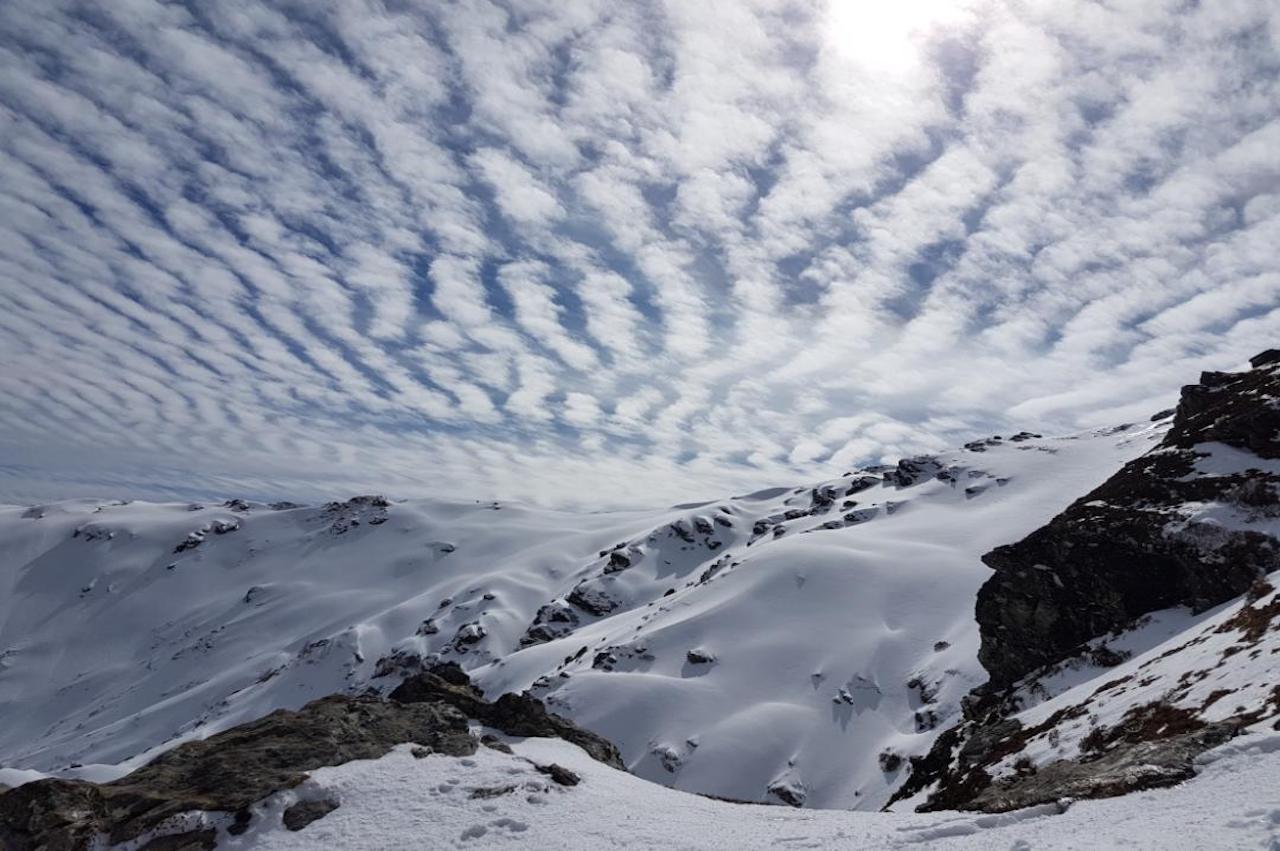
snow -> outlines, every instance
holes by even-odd
[[[1183,608],[1154,613],[1133,630],[1096,641],[1129,658],[1114,667],[1102,669],[1081,664],[1063,666],[1061,670],[1024,686],[1026,709],[1013,716],[1029,729],[1067,708],[1080,706],[1088,711],[1060,723],[1052,730],[1030,738],[1025,748],[1005,758],[996,775],[1011,773],[1014,761],[1028,756],[1035,765],[1080,755],[1081,740],[1097,727],[1115,727],[1131,710],[1156,703],[1187,710],[1207,724],[1256,712],[1265,719],[1250,729],[1270,730],[1280,706],[1275,689],[1280,682],[1280,616],[1273,617],[1270,628],[1251,636],[1241,613],[1280,611],[1279,571],[1267,578],[1273,589],[1253,599],[1241,598],[1195,616]],[[1241,747],[1250,747],[1256,736],[1244,736]]]
[[[30,508],[0,508],[0,727],[0,766],[97,779],[120,776],[163,749],[325,694],[395,686],[396,672],[377,678],[380,660],[434,655],[459,661],[490,696],[532,688],[554,710],[615,741],[638,779],[736,799],[778,802],[777,789],[804,795],[804,806],[878,810],[906,775],[881,769],[878,754],[921,755],[958,713],[959,698],[986,679],[978,662],[973,596],[989,574],[979,556],[1030,532],[1160,438],[1163,424],[1045,439],[982,442],[982,449],[938,455],[900,485],[892,475],[865,488],[866,470],[804,488],[772,489],[722,501],[651,511],[571,513],[500,503],[356,500],[335,506],[276,510],[260,504],[127,504],[80,500]],[[522,648],[520,642],[540,608],[575,591],[612,609],[599,617],[578,609],[579,623],[564,637]],[[690,663],[694,648],[715,658],[713,663]]]
[[[960,698],[986,678],[978,662],[974,594],[989,574],[979,556],[1027,534],[1159,440],[1167,423],[1049,439],[988,440],[896,470],[857,471],[827,482],[651,511],[571,513],[504,503],[359,498],[321,507],[123,503],[90,499],[0,510],[0,782],[13,786],[49,775],[104,780],[119,777],[171,746],[332,692],[389,691],[418,656],[457,660],[491,696],[530,688],[555,710],[617,742],[631,773],[615,771],[561,740],[510,740],[513,756],[484,747],[472,758],[415,757],[407,744],[381,758],[317,770],[304,784],[259,803],[247,834],[219,834],[220,849],[597,848],[1280,848],[1280,739],[1270,717],[1198,760],[1200,774],[1181,786],[1099,801],[1062,802],[1005,814],[878,812],[908,771],[902,758],[927,752],[936,734],[957,720]],[[1085,703],[1089,711],[1029,740],[1021,755],[1039,763],[1077,755],[1082,737],[1151,701],[1169,701],[1211,720],[1268,705],[1280,676],[1280,631],[1257,632],[1254,611],[1271,610],[1280,591],[1264,590],[1197,615],[1181,609],[1154,613],[1128,632],[1095,640],[1121,656],[1118,665],[1068,664],[1026,686],[1020,719],[1028,728],[1066,707]],[[1217,503],[1182,507],[1183,519],[1276,533],[1273,518],[1246,516]],[[296,834],[281,827],[282,810],[302,798],[336,799],[340,807]],[[578,786],[560,786],[536,768],[555,762],[581,775]],[[168,827],[229,826],[229,816],[191,813]],[[541,609],[552,641],[521,645]],[[1210,448],[1212,470],[1248,462]],[[692,795],[690,791],[755,802],[738,804]]]
[[[355,762],[314,772],[310,780],[257,806],[252,827],[241,837],[220,836],[220,848],[271,851],[328,847],[357,851],[390,849],[531,847],[591,851],[601,848],[721,849],[794,848],[1083,849],[1113,848],[1160,849],[1267,848],[1280,839],[1280,803],[1273,794],[1280,772],[1280,735],[1248,737],[1205,755],[1203,773],[1182,786],[1100,801],[1063,802],[1000,815],[953,813],[917,814],[798,810],[777,806],[735,804],[679,793],[595,763],[574,746],[555,740],[515,740],[513,756],[482,748],[473,758],[413,757],[407,745],[378,760]],[[280,827],[280,812],[303,797],[337,800],[340,808],[296,833]],[[582,778],[576,787],[559,787],[534,767],[554,763],[567,767]],[[493,797],[475,797],[476,789],[489,790]]]
[[[1193,445],[1192,450],[1196,455],[1194,471],[1188,478],[1206,476],[1221,477],[1233,475],[1249,470],[1253,470],[1272,475],[1280,475],[1280,460],[1261,458],[1254,454],[1232,446],[1218,442],[1206,442]]]

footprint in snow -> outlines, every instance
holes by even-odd
[[[486,835],[491,828],[500,831],[506,831],[512,833],[521,833],[527,830],[529,826],[526,822],[504,817],[490,822],[488,826],[481,824],[472,825],[464,830],[459,837],[463,840],[477,839]]]

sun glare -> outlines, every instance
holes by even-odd
[[[901,72],[910,70],[920,63],[922,39],[929,31],[959,21],[971,5],[963,0],[830,0],[828,11],[828,40],[831,47],[842,57],[876,71],[887,72]]]

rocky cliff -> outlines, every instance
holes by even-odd
[[[1004,687],[1044,665],[1060,660],[1087,640],[1126,625],[1145,613],[1184,604],[1198,611],[1241,595],[1259,576],[1280,568],[1280,549],[1275,538],[1253,526],[1280,515],[1280,351],[1271,350],[1252,359],[1253,369],[1242,373],[1204,373],[1198,383],[1185,387],[1167,436],[1155,449],[1135,460],[1022,541],[992,550],[982,560],[997,572],[979,591],[976,610],[982,636],[979,659],[991,675],[992,688]]]
[[[965,700],[964,720],[939,735],[928,755],[911,759],[911,775],[894,796],[926,810],[963,809],[999,812],[1075,798],[1106,797],[1183,782],[1194,775],[1201,753],[1243,733],[1280,728],[1280,598],[1273,573],[1280,569],[1280,351],[1270,350],[1252,358],[1250,371],[1202,374],[1199,383],[1185,387],[1166,434],[1159,444],[1019,542],[997,547],[982,558],[996,572],[978,591],[976,613],[981,639],[979,658],[991,677]]]

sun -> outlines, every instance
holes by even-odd
[[[843,58],[877,72],[906,72],[920,64],[922,40],[929,32],[959,22],[974,5],[966,0],[829,0],[826,23],[828,45]]]

